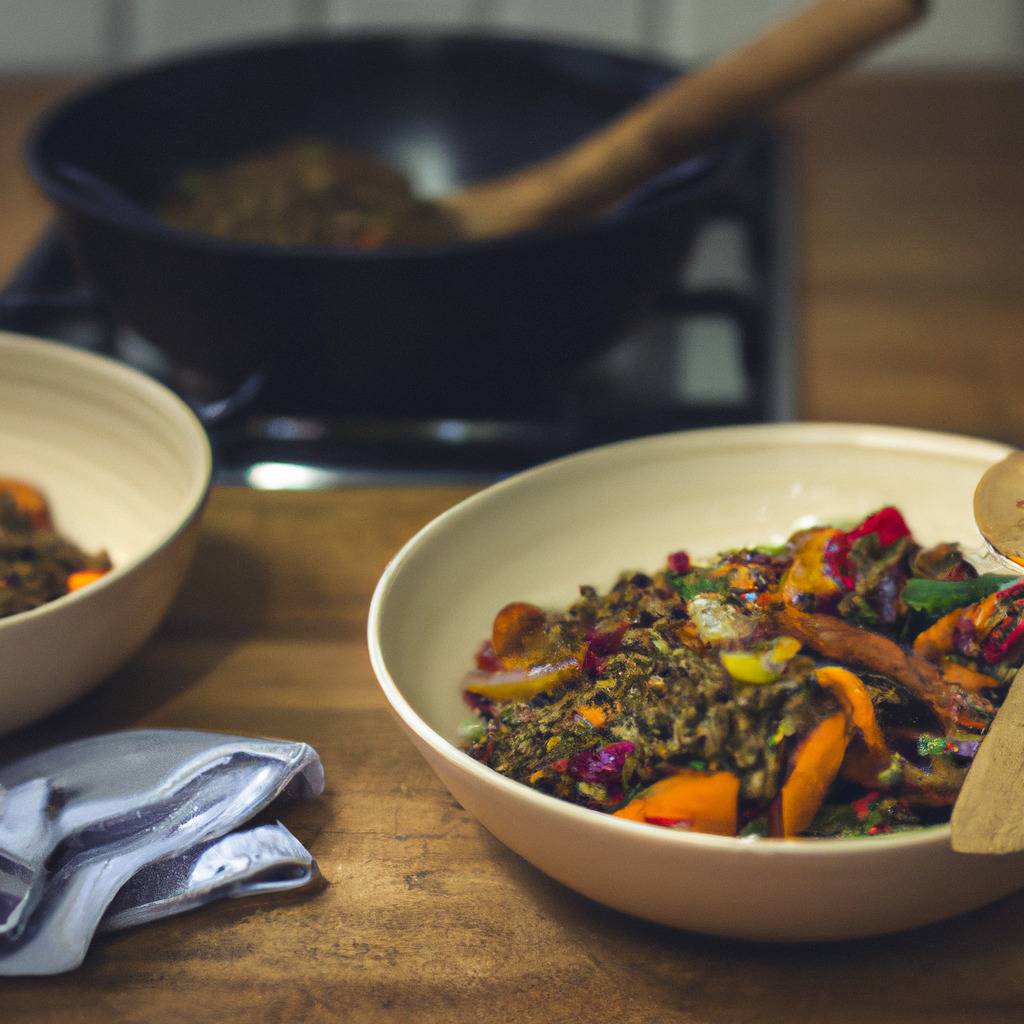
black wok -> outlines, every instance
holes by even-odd
[[[439,415],[501,413],[529,395],[547,394],[557,403],[559,388],[576,367],[615,340],[671,288],[739,143],[724,142],[714,153],[689,161],[603,217],[582,226],[428,249],[365,251],[237,243],[174,230],[144,212],[183,169],[215,163],[299,136],[320,136],[379,155],[407,173],[422,193],[436,195],[536,160],[586,134],[679,73],[669,65],[569,45],[495,37],[421,35],[404,33],[285,42],[203,53],[106,81],[66,101],[39,122],[26,150],[30,171],[53,202],[83,272],[111,311],[168,354],[227,390],[255,371],[264,371],[277,392],[344,413]]]

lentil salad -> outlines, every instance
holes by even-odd
[[[979,573],[956,544],[919,545],[899,511],[888,506],[850,528],[832,525],[797,531],[782,546],[728,550],[698,565],[683,551],[673,552],[657,573],[626,572],[603,594],[587,584],[569,608],[555,612],[517,601],[501,609],[462,686],[474,716],[463,725],[468,753],[498,772],[555,797],[649,825],[735,836],[766,837],[879,835],[946,821],[981,740],[1024,656],[1024,584],[1018,578]]]

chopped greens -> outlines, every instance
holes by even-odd
[[[993,593],[1020,581],[1020,577],[994,574],[984,574],[973,578],[960,580],[942,580],[923,578],[909,578],[903,592],[903,600],[909,608],[926,614],[936,619],[956,609],[978,601]]]

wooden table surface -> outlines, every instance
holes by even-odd
[[[317,858],[331,886],[314,896],[223,903],[96,942],[80,970],[57,978],[0,980],[0,1020],[13,1022],[350,1022],[569,1024],[573,1022],[743,1024],[758,1022],[834,1022],[838,1024],[1019,1024],[1024,1015],[1024,893],[950,923],[894,937],[804,948],[726,942],[646,924],[594,904],[551,881],[489,836],[454,802],[398,729],[373,679],[364,644],[366,609],[373,585],[388,558],[412,531],[467,492],[448,488],[264,493],[221,487],[212,494],[194,567],[165,624],[140,656],[78,705],[4,742],[5,755],[108,729],[144,725],[279,736],[313,743],[326,765],[327,793],[319,800],[290,810],[282,819]]]
[[[364,642],[367,602],[384,563],[416,528],[467,492],[440,488],[273,493],[214,489],[195,565],[164,626],[137,659],[75,707],[0,743],[3,759],[73,736],[139,725],[197,728],[307,740],[324,758],[328,790],[321,800],[296,807],[283,819],[316,856],[331,885],[318,895],[257,903],[234,900],[97,942],[82,969],[61,978],[0,980],[0,1022],[148,1022],[543,1022],[611,1021],[617,1024],[790,1022],[1019,1024],[1024,1015],[1024,893],[950,923],[895,937],[805,948],[728,943],[647,924],[594,905],[546,878],[483,832],[451,799],[399,731],[373,681]],[[1024,261],[1020,260],[1024,94],[1019,79],[853,80],[830,88],[788,110],[797,180],[801,409],[804,418],[866,419],[956,429],[1024,442],[1024,405],[1017,397],[1017,347],[1024,310]],[[15,139],[33,115],[68,87],[65,82],[0,80],[0,278],[10,273],[50,214],[21,170]]]

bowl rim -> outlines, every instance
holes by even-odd
[[[176,416],[188,430],[199,457],[188,494],[183,498],[184,513],[173,529],[165,532],[128,560],[112,566],[111,570],[88,586],[61,596],[35,608],[0,618],[0,631],[14,628],[75,604],[116,584],[173,542],[188,528],[207,500],[212,485],[213,463],[212,451],[206,429],[188,404],[166,386],[140,371],[109,357],[49,340],[0,329],[0,361],[9,353],[26,352],[48,360],[47,365],[62,365],[105,376]]]
[[[755,856],[761,858],[838,856],[864,859],[898,849],[951,848],[951,825],[947,823],[886,835],[846,838],[806,837],[792,840],[731,837],[664,829],[594,811],[542,793],[486,767],[439,734],[413,708],[390,673],[381,645],[381,618],[388,596],[406,560],[417,548],[458,519],[524,485],[559,472],[566,464],[578,465],[648,449],[704,446],[710,443],[722,448],[747,447],[751,441],[803,445],[832,441],[873,449],[943,454],[983,455],[997,461],[1012,450],[1011,446],[982,438],[915,428],[858,423],[820,422],[790,422],[717,427],[671,432],[610,443],[563,456],[505,478],[456,503],[419,529],[388,562],[372,594],[367,621],[367,641],[371,666],[388,703],[405,727],[452,768],[527,804],[538,812],[560,817],[567,826],[625,829],[647,842],[680,851],[705,849],[723,855]]]

